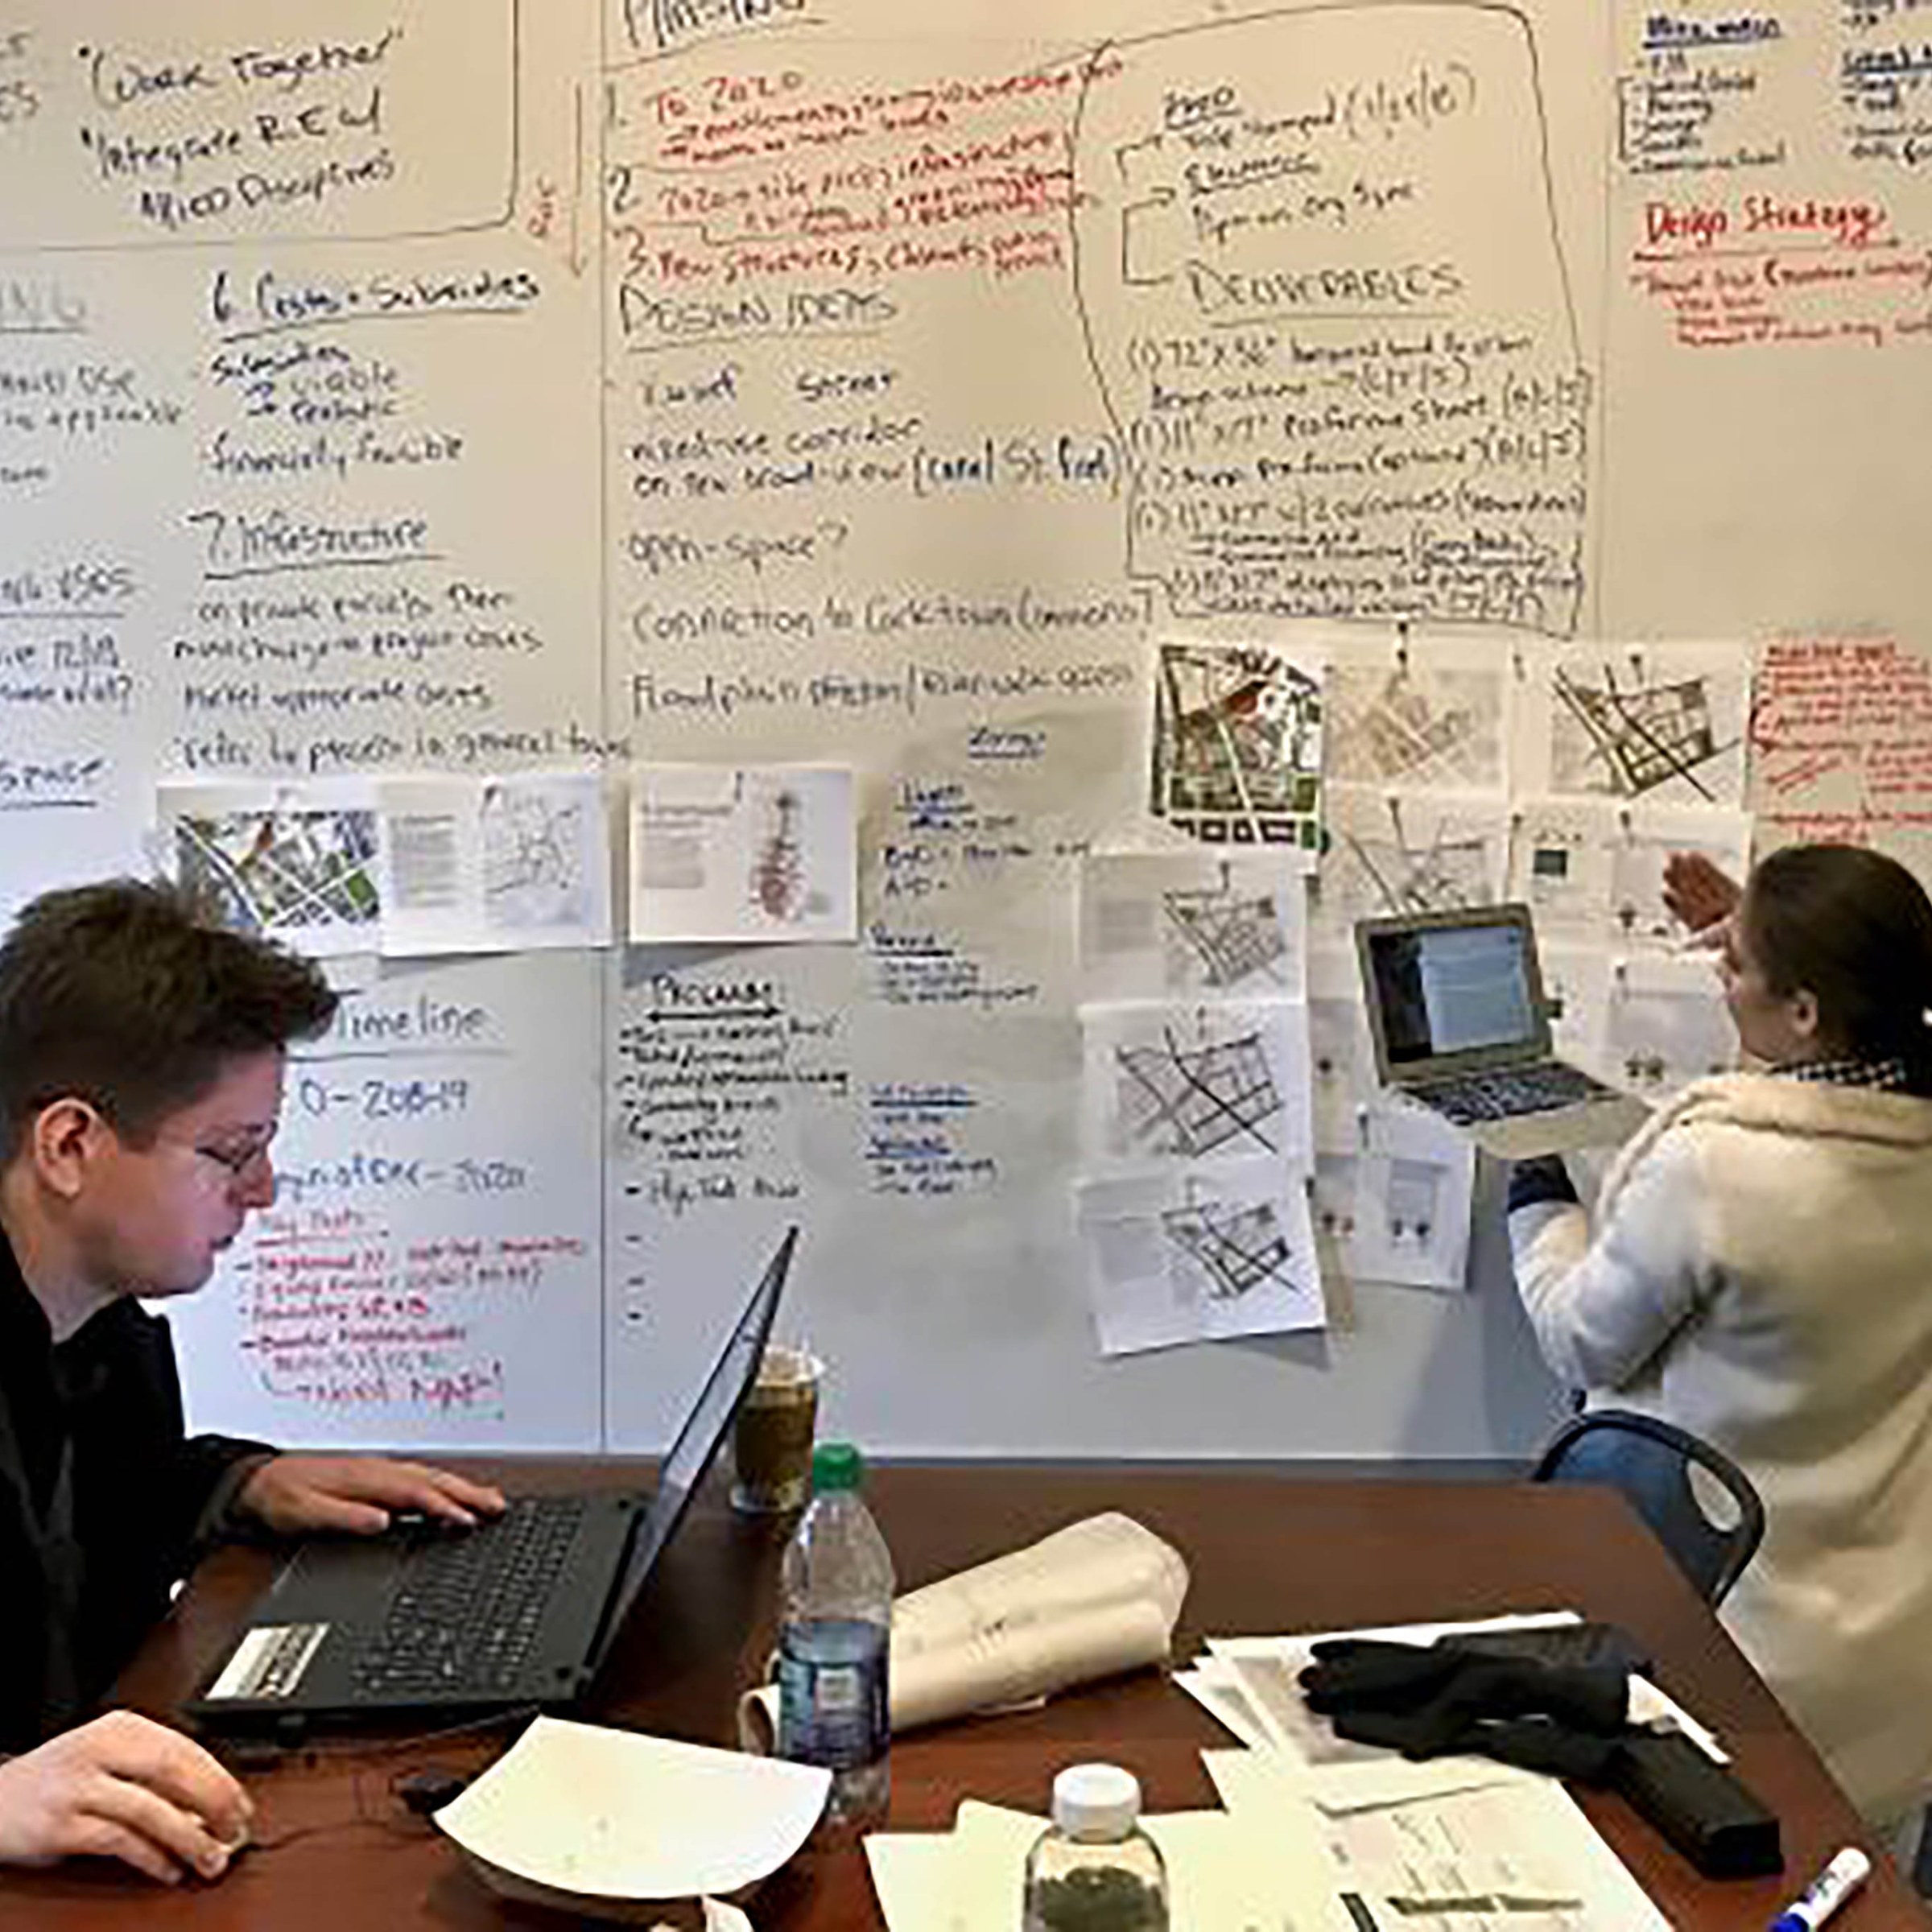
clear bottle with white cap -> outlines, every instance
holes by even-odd
[[[1133,1774],[1117,1766],[1098,1763],[1068,1766],[1056,1775],[1052,1790],[1052,1826],[1041,1836],[1028,1858],[1024,1885],[1023,1932],[1167,1932],[1169,1917],[1165,1868],[1158,1848],[1139,1825],[1141,1790]]]

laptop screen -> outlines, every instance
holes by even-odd
[[[613,1595],[592,1662],[594,1669],[607,1654],[647,1578],[706,1474],[756,1374],[795,1248],[799,1231],[795,1226],[787,1232],[748,1301],[662,1464],[650,1501],[638,1526],[620,1584]]]
[[[1547,1050],[1530,923],[1517,914],[1492,910],[1451,919],[1375,922],[1362,929],[1362,947],[1378,1043],[1389,1072],[1412,1071],[1448,1056],[1512,1057]]]

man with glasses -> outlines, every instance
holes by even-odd
[[[168,1327],[135,1299],[188,1294],[202,1286],[251,1212],[275,1199],[272,1158],[287,1046],[326,1030],[337,1000],[315,966],[262,940],[221,930],[171,889],[123,880],[47,894],[25,909],[0,949],[0,1749],[23,1752],[0,1764],[0,1862],[43,1863],[76,1852],[116,1856],[161,1880],[217,1876],[247,1829],[248,1800],[227,1772],[187,1738],[123,1711],[65,1730],[93,1709],[202,1547],[230,1530],[378,1532],[401,1510],[465,1525],[503,1507],[497,1492],[420,1464],[363,1457],[285,1455],[258,1443],[186,1433]]]

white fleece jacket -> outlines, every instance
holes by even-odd
[[[1539,1203],[1509,1217],[1518,1287],[1544,1354],[1554,1371],[1604,1403],[1657,1414],[1715,1443],[1751,1476],[1767,1508],[1765,1542],[1724,1605],[1721,1619],[1867,1818],[1887,1824],[1932,1797],[1932,1101],[1875,1091],[1739,1073],[1698,1082],[1653,1117],[1616,1158],[1601,1191],[1594,1236],[1582,1208]]]

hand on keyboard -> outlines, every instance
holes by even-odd
[[[387,1530],[398,1513],[417,1513],[464,1529],[502,1513],[506,1505],[500,1491],[449,1472],[411,1462],[370,1457],[277,1455],[257,1468],[244,1484],[233,1505],[236,1513],[284,1536],[329,1530],[371,1535]]]

